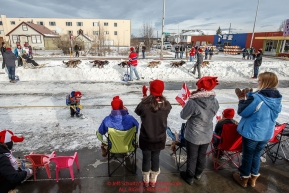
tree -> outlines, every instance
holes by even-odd
[[[56,38],[54,38],[52,39],[53,43],[54,44],[60,49],[62,50],[65,55],[70,53],[69,50],[70,47],[71,49],[71,43],[69,34],[62,34],[60,37]],[[72,52],[74,51],[72,50],[71,50]]]
[[[286,20],[282,21],[278,29],[280,31],[284,31],[284,29],[286,25]]]
[[[220,25],[218,29],[216,32],[217,35],[222,34],[222,29],[221,31]]]
[[[143,38],[147,48],[151,48],[151,39],[153,38],[153,34],[154,34],[153,28],[151,23],[143,23],[143,24],[140,30],[140,35],[142,36],[139,36]]]

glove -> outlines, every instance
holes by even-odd
[[[247,95],[248,92],[253,92],[253,89],[251,88],[245,88],[244,91],[245,94]]]
[[[146,97],[147,96],[147,92],[148,88],[144,85],[142,88],[143,97]]]
[[[244,88],[241,92],[240,88],[236,88],[235,91],[236,94],[239,100],[245,100],[246,96]]]
[[[27,168],[22,171],[24,171],[28,172],[27,173],[26,177],[21,183],[25,182],[26,180],[33,176],[33,171],[31,169]]]

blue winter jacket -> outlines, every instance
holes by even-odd
[[[278,115],[281,111],[282,106],[281,104],[282,96],[277,89],[265,89],[255,92],[256,93],[251,92],[247,94],[249,103],[244,100],[239,101],[238,109],[238,113],[242,118],[238,125],[237,131],[244,137],[256,141],[266,141],[272,138],[276,122]]]
[[[110,115],[106,117],[105,118],[102,122],[98,130],[98,131],[101,135],[105,135],[108,131],[108,128],[113,128],[117,130],[126,131],[136,126],[136,130],[138,131],[139,124],[135,118],[133,116],[129,115],[127,111],[125,110],[112,110]]]

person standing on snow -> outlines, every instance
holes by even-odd
[[[157,177],[160,172],[159,161],[160,151],[165,148],[167,123],[168,115],[172,109],[171,105],[162,94],[164,90],[164,82],[160,80],[155,80],[150,82],[150,87],[149,85],[150,93],[149,97],[146,94],[147,89],[144,85],[143,90],[143,94],[144,98],[142,100],[135,109],[135,113],[141,118],[141,126],[139,140],[139,146],[142,151],[143,156],[142,165],[142,171],[144,186],[146,187],[150,186],[155,188]]]
[[[257,78],[259,70],[260,65],[261,67],[262,61],[262,49],[259,49],[257,53],[256,58],[254,62],[254,73],[252,78],[255,79]]]
[[[80,46],[78,46],[77,42],[75,46],[74,45],[75,57],[79,57]]]
[[[8,77],[11,83],[16,83],[15,76],[15,71],[16,65],[15,63],[17,59],[17,57],[12,53],[11,48],[6,48],[6,50],[3,54],[3,60],[5,60],[5,64],[8,72]]]
[[[24,52],[21,46],[20,45],[16,45],[18,46],[14,49],[14,53],[18,60],[18,67],[23,66],[23,62],[21,57],[20,57]]]
[[[130,50],[131,52],[129,56],[129,60],[128,63],[130,67],[130,77],[129,81],[133,81],[133,74],[134,72],[137,78],[136,80],[139,80],[140,78],[138,74],[138,72],[136,68],[138,64],[138,56],[136,52],[135,51],[134,47],[131,47]]]
[[[259,171],[260,167],[260,159],[261,153],[268,142],[273,137],[277,117],[282,109],[282,96],[277,89],[278,81],[276,74],[269,72],[265,72],[258,75],[258,90],[255,92],[251,92],[249,88],[246,88],[241,91],[238,87],[234,90],[239,100],[238,109],[238,114],[242,117],[238,125],[237,130],[242,137],[242,163],[238,170],[239,172],[234,173],[233,176],[237,183],[244,187],[250,186],[255,187],[256,181],[260,175]]]
[[[197,61],[194,65],[192,73],[195,74],[196,70],[197,67],[198,73],[198,78],[196,79],[200,79],[201,78],[201,74],[200,67],[202,65],[203,61],[203,55],[202,53],[203,51],[200,47],[198,50],[197,57]]]
[[[144,60],[145,58],[146,46],[143,44],[142,47],[142,56]]]
[[[73,116],[76,115],[76,117],[82,117],[82,113],[81,115],[80,110],[82,110],[82,105],[81,107],[80,102],[82,95],[83,94],[79,91],[72,91],[71,94],[67,95],[66,100],[66,105],[70,106],[70,111],[71,117],[75,117]]]
[[[190,62],[193,62],[194,60],[196,49],[194,47],[193,45],[190,51]]]
[[[3,55],[3,54],[6,50],[6,46],[5,42],[2,42],[1,51],[0,49],[1,53],[1,54],[3,58],[2,65],[2,69],[6,68],[5,67],[5,61]]]

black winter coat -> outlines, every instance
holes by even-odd
[[[142,122],[141,125],[139,140],[139,146],[141,150],[146,151],[154,151],[161,150],[165,148],[166,139],[167,119],[171,109],[171,104],[167,101],[162,109],[156,112],[152,112],[150,108],[145,104],[143,102],[139,103],[135,110],[135,113],[140,116]]]
[[[262,62],[262,53],[258,53],[254,62],[254,66],[261,66]]]
[[[14,67],[16,66],[15,62],[17,59],[17,58],[12,51],[8,50],[6,50],[3,54],[3,59],[4,57],[6,66]]]
[[[10,190],[13,189],[25,179],[27,175],[27,172],[25,171],[16,171],[12,165],[11,164],[9,158],[3,153],[10,153],[10,151],[5,147],[1,145],[0,146],[0,188],[1,186],[0,191],[2,193],[6,193]]]

